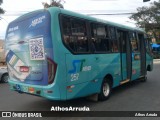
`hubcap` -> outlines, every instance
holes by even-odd
[[[104,96],[108,97],[106,96],[108,96],[110,91],[110,87],[108,83],[104,83],[103,88],[103,92]]]

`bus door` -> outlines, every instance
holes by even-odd
[[[141,76],[145,76],[146,74],[146,55],[145,42],[144,35],[142,34],[138,34],[139,41],[140,45],[140,56],[141,60],[140,58],[141,62],[140,60],[141,67],[140,71],[141,70],[140,72]]]
[[[141,60],[140,47],[137,33],[135,32],[130,32],[130,36],[131,50],[132,54],[131,52],[132,58],[132,75],[131,80],[134,80],[140,77],[141,65]]]
[[[131,78],[131,64],[132,64],[131,60],[131,56],[130,43],[128,39],[129,39],[129,37],[128,32],[120,30],[118,30],[118,38],[120,43],[121,59],[121,67],[122,81],[120,83],[122,84],[128,82]]]

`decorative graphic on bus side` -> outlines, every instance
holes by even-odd
[[[8,64],[7,63],[8,67],[8,68],[11,72],[12,70],[12,75],[10,76],[17,78],[19,78],[20,81],[23,81],[29,76],[30,72],[29,71],[27,72],[20,72],[20,66],[26,66],[24,62],[15,54],[14,53],[14,52],[10,50],[7,55],[6,58],[6,60]]]
[[[80,60],[73,60],[72,63],[72,69],[68,71],[70,72],[67,73],[72,74],[77,73],[83,71],[90,71],[91,70],[91,66],[83,66],[86,60],[84,59]]]

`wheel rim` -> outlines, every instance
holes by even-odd
[[[103,88],[103,92],[104,96],[108,97],[107,96],[109,95],[110,91],[110,87],[108,83],[104,83]]]
[[[3,78],[3,82],[8,82],[8,76],[6,74]]]

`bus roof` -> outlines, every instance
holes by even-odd
[[[124,29],[135,31],[141,32],[145,33],[145,31],[139,28],[134,27],[130,27],[125,25],[120,24],[105,20],[101,19],[100,19],[93,17],[78,13],[63,9],[62,9],[58,7],[51,7],[47,9],[42,9],[30,12],[23,15],[19,17],[10,23],[14,22],[18,22],[23,20],[29,18],[30,15],[36,13],[37,15],[38,11],[40,13],[47,10],[51,12],[51,13],[58,12],[63,14],[68,15],[75,17],[79,17],[80,18],[89,20],[97,22],[103,23],[117,27]]]

